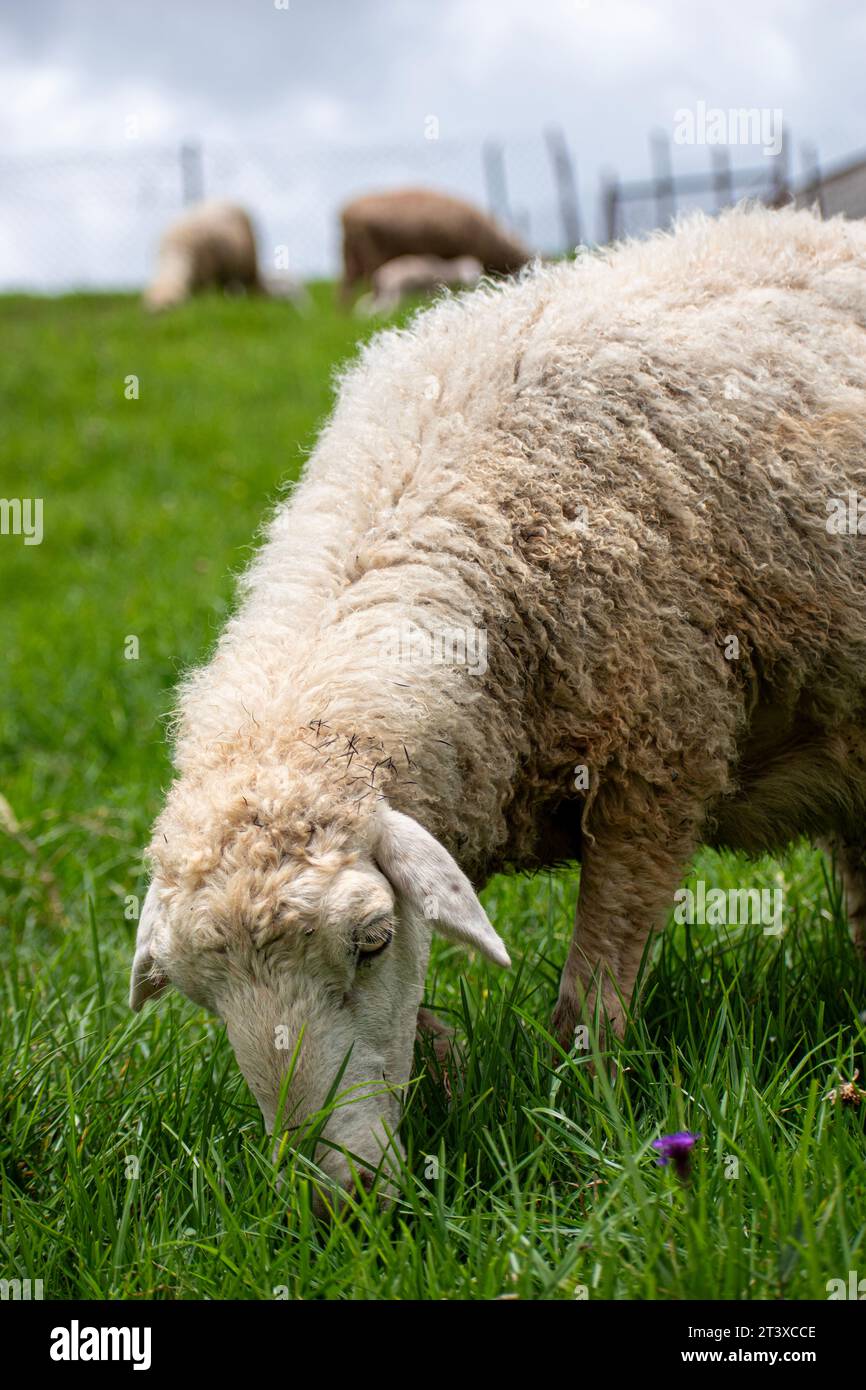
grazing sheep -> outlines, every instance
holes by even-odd
[[[282,1078],[298,1046],[283,1123],[293,1128],[318,1109],[345,1061],[340,1087],[359,1099],[336,1110],[324,1136],[376,1168],[398,1123],[432,928],[504,965],[509,959],[473,891],[495,872],[582,861],[577,921],[554,1020],[563,1042],[597,999],[620,1030],[646,940],[665,922],[689,860],[701,842],[763,853],[804,834],[841,836],[862,909],[866,839],[866,542],[856,534],[857,499],[866,496],[866,227],[795,211],[739,210],[712,221],[698,215],[669,234],[528,273],[520,280],[435,304],[404,330],[378,335],[343,381],[336,409],[293,496],[277,513],[210,664],[190,676],[180,696],[175,781],[152,838],[153,879],[140,923],[130,996],[135,1009],[168,981],[222,1016],[244,1073],[271,1128]],[[349,1182],[347,1159],[327,1147],[321,1160],[332,1177]]]
[[[359,282],[371,278],[376,270],[387,262],[408,255],[435,256],[444,259],[471,256],[478,259],[487,273],[508,274],[521,268],[529,258],[529,253],[519,241],[500,227],[491,217],[467,202],[432,190],[402,189],[359,197],[345,206],[341,212],[344,269],[342,295],[345,301]]]
[[[357,307],[364,314],[390,313],[397,309],[404,300],[413,295],[430,293],[443,286],[469,287],[477,283],[483,272],[481,262],[469,255],[447,260],[434,256],[404,255],[385,263],[374,272],[372,278],[373,291],[371,295],[362,297]]]
[[[258,270],[255,234],[250,218],[244,210],[229,203],[207,202],[195,206],[170,226],[161,240],[155,278],[144,294],[145,305],[154,312],[181,304],[192,294],[208,287],[241,288],[254,292],[264,293]]]

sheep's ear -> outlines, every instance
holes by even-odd
[[[468,879],[445,848],[415,820],[388,807],[383,807],[379,813],[380,831],[375,853],[379,866],[392,885],[447,938],[478,950],[498,965],[508,967],[511,963],[504,944],[491,925]]]
[[[163,991],[168,983],[167,977],[156,968],[153,953],[153,940],[160,913],[155,885],[152,881],[140,912],[130,983],[129,1003],[131,1010],[139,1011],[147,1000]]]

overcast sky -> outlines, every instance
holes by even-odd
[[[609,165],[626,178],[648,175],[648,133],[654,128],[673,132],[677,111],[708,107],[780,109],[791,135],[796,168],[801,142],[812,142],[828,164],[866,145],[863,57],[866,52],[866,7],[861,0],[729,0],[723,5],[696,0],[289,0],[285,9],[265,0],[0,0],[0,285],[140,280],[155,231],[179,195],[174,155],[180,142],[195,137],[206,149],[206,191],[252,200],[267,243],[283,238],[301,271],[324,270],[334,256],[333,213],[342,196],[371,184],[427,181],[484,197],[478,152],[481,138],[499,138],[505,151],[510,200],[537,240],[552,239],[555,207],[540,131],[553,122],[565,130],[578,165],[584,220],[596,234],[599,172]],[[674,147],[675,168],[706,167],[706,148]],[[753,164],[764,158],[760,150],[740,149],[735,159]],[[431,116],[438,121],[439,142],[429,140]]]

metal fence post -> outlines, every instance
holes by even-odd
[[[485,142],[482,148],[482,161],[490,212],[506,226],[512,226],[512,221],[509,208],[503,146],[496,142]]]
[[[813,195],[812,201],[817,201],[822,219],[826,216],[819,158],[817,149],[812,143],[802,143],[801,148],[801,159],[803,183],[805,189]]]
[[[772,183],[773,193],[772,206],[780,206],[785,200],[789,187],[789,175],[790,141],[788,131],[783,127],[780,153],[774,156]]]
[[[608,174],[602,177],[602,216],[603,242],[607,244],[613,243],[616,239],[618,234],[619,190],[619,183],[615,174]]]
[[[659,130],[650,135],[650,146],[655,192],[657,225],[662,228],[667,228],[676,212],[675,185],[672,173],[670,144],[667,135]]]
[[[181,188],[183,204],[187,206],[202,200],[204,195],[202,148],[198,142],[186,142],[181,146],[180,153]]]
[[[712,146],[711,155],[713,178],[713,186],[716,197],[716,209],[720,210],[734,202],[734,193],[730,154],[729,146]]]
[[[545,132],[545,138],[552,163],[557,192],[559,209],[565,246],[573,251],[582,242],[579,208],[579,202],[573,164],[563,131],[557,127],[548,127]]]

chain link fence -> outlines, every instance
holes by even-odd
[[[149,279],[160,234],[187,204],[202,197],[230,199],[246,207],[257,225],[262,265],[266,272],[286,260],[290,272],[301,279],[335,275],[339,265],[338,209],[350,196],[382,188],[411,185],[435,187],[461,195],[490,210],[542,254],[558,254],[574,243],[579,217],[565,138],[549,132],[501,144],[419,137],[418,143],[389,147],[292,149],[290,141],[270,146],[198,145],[151,147],[132,141],[122,149],[104,152],[41,154],[0,158],[0,288],[48,292],[79,288],[139,288]]]
[[[708,147],[709,168],[674,173],[670,141],[664,133],[658,132],[651,137],[650,147],[653,175],[650,179],[621,182],[611,174],[605,178],[602,194],[602,222],[601,239],[608,242],[625,237],[639,236],[657,228],[668,228],[676,216],[699,210],[711,215],[744,199],[760,201],[772,206],[781,206],[791,194],[790,161],[790,139],[783,138],[778,152],[764,156],[760,163],[733,163],[731,146],[720,145]]]
[[[185,206],[203,197],[228,199],[244,205],[256,221],[263,272],[287,270],[297,278],[333,277],[340,267],[338,208],[356,194],[396,186],[427,186],[458,194],[489,210],[540,255],[562,255],[581,242],[604,242],[668,226],[675,215],[697,207],[712,213],[747,196],[776,206],[791,196],[855,216],[866,214],[866,178],[863,155],[837,170],[817,170],[817,159],[796,190],[790,182],[788,141],[778,155],[746,167],[732,164],[730,148],[709,150],[710,169],[674,174],[664,139],[651,140],[653,177],[625,183],[610,175],[603,180],[600,199],[581,202],[567,136],[558,128],[502,142],[438,140],[435,129],[414,142],[391,146],[292,149],[290,141],[256,146],[188,143],[180,146],[147,146],[136,141],[114,151],[0,157],[0,290],[138,289],[149,280],[160,234]]]

